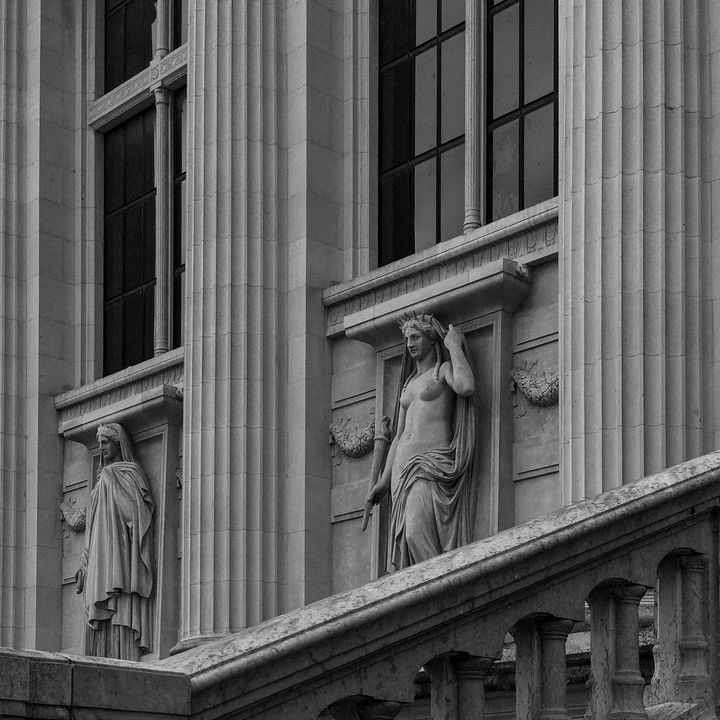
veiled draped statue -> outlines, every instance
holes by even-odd
[[[153,587],[152,537],[151,526],[154,508],[148,479],[135,458],[131,439],[124,427],[116,422],[98,426],[97,434],[101,458],[97,481],[91,492],[87,513],[85,543],[82,564],[76,575],[78,593],[83,593],[86,615],[85,654],[138,661],[143,654],[152,651],[152,635],[151,598]]]
[[[402,364],[414,366],[400,390],[395,432],[384,465],[366,497],[366,511],[375,504],[390,490],[391,506],[388,558],[388,570],[400,569],[466,544],[472,540],[474,518],[472,505],[475,444],[474,379],[463,337],[451,324],[446,330],[432,315],[414,315],[404,317],[401,327],[406,346],[406,358]]]

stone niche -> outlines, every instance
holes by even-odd
[[[405,312],[432,312],[445,324],[452,323],[462,331],[467,339],[476,380],[478,412],[478,475],[474,537],[480,539],[515,523],[515,490],[513,484],[513,396],[511,392],[509,371],[513,362],[514,338],[514,313],[531,291],[533,270],[506,257],[468,270],[462,276],[382,300],[343,317],[343,334],[334,337],[333,421],[336,432],[343,429],[355,440],[361,441],[370,426],[385,416],[392,418],[397,393],[404,342],[397,324]],[[333,459],[332,519],[333,523],[333,592],[357,586],[384,573],[387,529],[387,498],[373,512],[368,530],[363,534],[360,529],[372,460],[372,447],[366,454],[355,457],[344,452],[335,436],[331,438]]]
[[[179,542],[181,491],[182,392],[176,385],[163,382],[177,378],[151,374],[117,387],[106,379],[80,391],[72,391],[55,400],[60,416],[59,433],[65,440],[65,452],[62,513],[63,519],[63,651],[81,654],[84,629],[84,610],[81,596],[75,593],[74,573],[80,565],[84,542],[84,529],[72,526],[88,502],[99,464],[99,453],[96,432],[98,424],[113,422],[123,424],[132,436],[138,461],[148,476],[154,500],[153,536],[155,569],[153,602],[154,622],[153,652],[142,657],[147,661],[168,656],[178,639],[180,554]],[[151,369],[157,370],[158,363],[150,364]]]

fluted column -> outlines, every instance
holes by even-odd
[[[199,638],[235,631],[277,613],[279,589],[278,492],[279,461],[283,440],[278,423],[278,392],[285,366],[281,298],[284,265],[278,251],[277,197],[279,190],[278,168],[276,47],[277,3],[255,0],[239,3],[227,1],[190,3],[188,99],[190,136],[188,161],[189,233],[185,423],[181,640],[191,643]]]
[[[61,645],[62,547],[57,509],[62,489],[62,449],[57,430],[54,396],[71,384],[74,376],[73,337],[75,330],[73,306],[76,277],[73,263],[77,229],[75,218],[80,173],[76,172],[77,121],[72,100],[78,91],[73,65],[76,23],[83,12],[82,2],[68,7],[36,0],[10,0],[0,5],[0,323],[0,614],[0,644],[57,651]]]
[[[703,330],[710,331],[707,312],[715,281],[708,277],[709,247],[701,239],[708,229],[708,196],[699,192],[707,158],[702,151],[701,109],[706,97],[701,91],[709,76],[703,60],[702,39],[708,6],[697,2],[675,3],[566,0],[560,4],[560,67],[563,74],[560,117],[561,178],[560,223],[562,230],[561,258],[562,448],[565,499],[568,503],[634,480],[700,453],[703,449],[702,422],[710,422],[711,401],[703,398]]]
[[[329,382],[320,291],[310,286],[309,275],[328,285],[323,273],[335,272],[324,243],[310,248],[307,151],[289,156],[288,137],[304,147],[310,116],[317,120],[321,111],[309,99],[307,27],[311,26],[306,3],[293,4],[293,18],[285,17],[285,3],[272,0],[196,2],[190,7],[188,95],[189,139],[188,181],[189,225],[183,514],[182,605],[182,644],[237,630],[329,593],[329,455],[322,409],[329,406]],[[326,160],[313,163],[315,187],[340,186],[328,181]],[[298,92],[288,92],[284,71],[291,62]],[[326,223],[323,218],[312,234],[316,241]],[[289,36],[300,45],[294,54],[287,45]],[[287,128],[290,116],[300,127]],[[308,436],[318,440],[310,447]]]
[[[25,470],[23,439],[25,432],[22,389],[26,386],[25,371],[23,296],[26,291],[24,280],[20,273],[25,230],[21,212],[22,194],[22,151],[25,141],[25,128],[18,111],[22,101],[21,29],[19,25],[19,1],[11,1],[0,5],[0,232],[0,317],[2,324],[0,335],[0,404],[3,409],[0,413],[0,455],[3,471],[0,475],[0,506],[2,513],[0,532],[0,645],[13,646],[22,638],[22,613],[24,589],[20,586],[21,577],[24,522],[23,481]]]

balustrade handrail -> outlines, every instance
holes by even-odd
[[[472,619],[499,613],[492,608],[503,608],[508,619],[508,606],[516,605],[517,616],[534,606],[523,595],[551,594],[560,579],[580,582],[585,592],[535,604],[537,611],[583,620],[583,601],[595,583],[615,578],[652,587],[655,579],[655,565],[646,558],[659,558],[682,545],[684,536],[695,544],[691,530],[718,512],[720,489],[720,453],[715,452],[536,519],[349,591],[312,604],[249,629],[160,662],[160,666],[188,673],[195,697],[208,696],[198,707],[210,708],[218,684],[230,680],[242,689],[233,703],[225,694],[224,704],[248,709],[250,718],[270,698],[284,697],[296,707],[298,696],[317,694],[319,686],[329,686],[316,705],[344,694],[375,694],[382,681],[367,679],[391,657],[405,656],[410,666],[396,671],[398,676],[415,671],[435,654],[455,650],[483,656],[497,656],[509,621],[499,623],[491,638],[475,639],[466,627]],[[404,676],[405,688],[385,689],[387,699],[411,701],[411,675]],[[606,569],[616,563],[618,572],[609,577]],[[449,647],[447,637],[452,635],[454,647]]]
[[[610,647],[607,635],[611,614],[626,636],[613,652],[618,667],[594,666],[594,685],[612,689],[597,692],[592,717],[611,717],[601,703],[635,703],[633,712],[615,708],[613,716],[642,717],[642,678],[632,666],[632,643],[637,644],[637,605],[646,588],[654,587],[661,567],[669,584],[682,575],[693,597],[718,586],[718,527],[720,523],[720,452],[715,452],[531,521],[349,591],[330,597],[237,633],[195,647],[151,666],[51,653],[0,651],[0,716],[3,712],[3,677],[10,677],[11,702],[50,706],[56,701],[31,699],[48,675],[63,693],[58,708],[93,708],[93,717],[132,717],[134,713],[171,718],[316,718],[323,709],[344,698],[367,697],[396,702],[412,702],[414,694],[413,680],[419,668],[449,657],[478,659],[467,677],[480,677],[484,662],[500,656],[507,631],[518,632],[518,678],[529,666],[520,646],[538,648],[556,660],[572,624],[585,619],[585,600],[591,598],[595,644]],[[677,635],[678,656],[666,647],[657,656],[672,668],[688,665],[676,684],[661,674],[655,685],[655,704],[681,701],[664,689],[711,688],[717,685],[716,661],[718,638],[717,592],[713,591],[707,654],[702,643],[686,643]],[[702,636],[705,611],[686,603],[692,639]],[[695,559],[682,561],[668,571],[668,559],[679,551],[696,558],[710,558],[707,566]],[[565,681],[564,664],[547,703],[558,703]],[[112,702],[97,698],[98,688],[112,688]],[[543,696],[517,687],[519,700]],[[136,693],[149,682],[164,693]],[[697,700],[711,702],[711,690]]]

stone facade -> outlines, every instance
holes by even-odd
[[[100,90],[101,3],[7,0],[0,6],[0,405],[0,646],[79,653],[83,607],[73,585],[83,541],[58,508],[85,506],[97,467],[96,425],[120,421],[130,429],[156,501],[155,556],[158,560],[155,644],[151,660],[257,623],[341,591],[354,589],[382,574],[387,509],[375,510],[368,533],[360,530],[372,454],[347,454],[329,432],[331,424],[362,436],[393,411],[402,347],[395,321],[409,308],[432,312],[462,328],[471,347],[481,413],[475,538],[484,537],[709,451],[720,433],[715,367],[720,359],[718,193],[720,10],[709,0],[673,3],[559,1],[559,189],[556,197],[484,226],[478,226],[478,190],[467,182],[465,234],[385,266],[377,268],[377,3],[373,0],[190,0],[188,43],[154,58],[146,71],[104,95]],[[103,377],[103,314],[102,135],[135,108],[166,104],[166,94],[187,85],[187,248],[184,340],[175,350],[156,342],[154,358]],[[482,144],[471,124],[480,88],[467,84],[468,148]],[[468,28],[480,22],[474,1],[467,1]],[[474,179],[482,168],[470,153],[465,176]],[[167,319],[159,311],[156,337],[167,337]],[[158,309],[170,291],[160,282]]]

